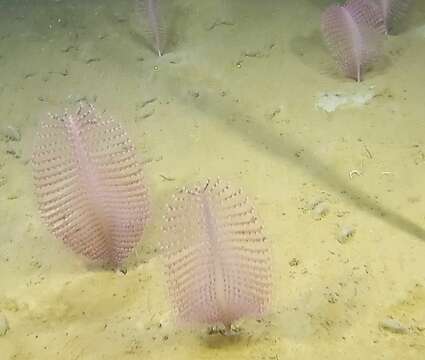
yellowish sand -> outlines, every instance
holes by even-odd
[[[366,75],[361,85],[340,76],[322,43],[319,30],[320,13],[330,1],[233,0],[228,2],[175,0],[170,25],[171,38],[166,55],[158,59],[139,34],[137,18],[130,1],[19,1],[0,2],[0,129],[12,126],[21,132],[21,141],[0,141],[0,312],[7,318],[10,329],[0,340],[0,359],[174,359],[347,359],[387,359],[419,360],[425,357],[425,66],[425,39],[418,30],[425,25],[425,2],[417,1],[402,33],[387,40],[385,59]],[[76,100],[85,98],[124,124],[144,160],[153,200],[153,219],[136,254],[130,258],[128,275],[91,269],[48,233],[39,217],[31,181],[30,154],[37,123],[48,113],[75,107]],[[169,195],[182,185],[219,176],[242,188],[255,204],[273,246],[274,297],[271,312],[263,321],[241,320],[241,335],[232,337],[208,336],[204,329],[178,329],[174,324],[167,299],[161,263],[157,253],[161,215]],[[321,93],[355,94],[373,89],[374,96],[362,106],[343,106],[330,113],[315,106]],[[393,333],[379,324],[391,318],[401,323],[403,334]],[[341,232],[354,230],[352,237],[341,239]]]

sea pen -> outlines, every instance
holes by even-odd
[[[136,160],[134,146],[119,123],[111,119],[104,119],[97,115],[92,105],[81,107],[73,114],[53,115],[41,124],[33,151],[32,159],[34,184],[41,215],[49,230],[75,252],[84,256],[99,264],[119,268],[139,241],[145,228],[149,213],[147,188],[144,184],[142,167]]]
[[[271,292],[270,245],[264,234],[253,207],[239,189],[235,190],[219,180],[184,189],[177,192],[168,206],[165,217],[164,234],[161,245],[165,262],[170,297],[179,324],[206,324],[211,326],[222,324],[228,333],[234,321],[246,316],[261,317],[269,307]]]
[[[162,19],[161,9],[160,4],[160,0],[135,0],[138,2],[136,4],[139,11],[145,32],[149,38],[152,38],[154,48],[159,57],[163,55],[163,49],[165,41],[165,31]]]
[[[384,20],[385,28],[386,33],[389,33],[392,29],[395,22],[403,17],[407,12],[412,1],[410,0],[373,0],[379,8],[382,14]]]
[[[362,80],[364,69],[375,61],[380,56],[382,48],[383,36],[385,29],[383,19],[380,11],[375,5],[366,0],[350,0],[344,5],[331,5],[323,12],[321,22],[322,33],[327,44],[341,71],[346,76],[354,79],[358,81]]]

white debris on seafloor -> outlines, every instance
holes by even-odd
[[[384,330],[386,330],[395,334],[405,334],[408,332],[408,328],[399,321],[395,319],[391,318],[387,318],[382,321],[381,320],[380,327]]]
[[[0,336],[4,336],[7,332],[9,330],[9,326],[8,321],[5,315],[1,313],[0,314]]]
[[[328,91],[319,93],[315,104],[315,108],[329,113],[334,111],[341,107],[360,107],[368,103],[376,94],[372,85],[368,87],[358,87],[354,90],[350,91]]]

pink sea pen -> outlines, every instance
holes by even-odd
[[[383,36],[385,29],[382,15],[377,6],[367,0],[349,0],[344,6],[332,5],[326,9],[322,15],[321,26],[322,32],[325,40],[342,73],[346,76],[354,79],[358,81],[362,80],[364,69],[375,61],[380,56],[382,48]]]
[[[152,39],[153,46],[158,55],[158,56],[162,56],[164,51],[165,39],[166,29],[165,31],[164,23],[162,17],[160,0],[136,0],[136,5],[141,18],[143,29],[148,38]]]
[[[386,33],[390,32],[393,27],[394,23],[405,15],[411,3],[411,0],[373,0],[379,8],[382,14],[384,20],[385,28]]]
[[[103,119],[96,114],[92,105],[85,108],[80,107],[76,113],[50,116],[48,120],[41,123],[32,157],[34,183],[41,215],[51,232],[75,252],[84,256],[99,264],[120,267],[141,238],[148,216],[148,203],[147,190],[144,184],[141,164],[136,161],[135,150],[126,133],[119,124],[111,119]]]
[[[270,245],[266,239],[253,208],[241,192],[233,190],[219,180],[204,185],[181,189],[168,206],[165,217],[164,236],[162,242],[162,249],[165,260],[169,291],[178,322],[182,324],[191,324],[223,325],[228,332],[233,322],[245,316],[261,317],[269,307],[271,292]]]

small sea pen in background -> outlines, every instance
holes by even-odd
[[[262,227],[259,223],[254,209],[240,191],[235,191],[218,180],[213,183],[208,181],[204,186],[184,188],[175,195],[168,206],[165,218],[164,235],[161,246],[165,260],[170,297],[175,311],[178,324],[191,324],[224,325],[227,334],[230,330],[232,324],[243,316],[262,317],[269,306],[271,294],[271,274],[270,245],[263,234]]]
[[[159,54],[157,55],[162,56],[163,54],[165,42],[165,36],[166,32],[164,27],[164,23],[162,20],[162,15],[160,5],[160,0],[136,0],[136,7],[137,11],[140,15],[143,29],[148,38],[152,39],[154,49]]]
[[[385,27],[385,31],[387,34],[393,29],[394,23],[400,19],[406,14],[411,3],[411,0],[373,0],[377,5],[382,13],[384,21]]]
[[[147,190],[144,184],[141,165],[136,160],[134,148],[126,133],[119,124],[111,119],[103,119],[95,113],[93,106],[80,107],[76,113],[50,116],[49,120],[41,123],[32,157],[33,177],[41,215],[51,232],[77,253],[89,258],[98,264],[111,266],[115,268],[120,267],[141,238],[148,216],[148,201]]]
[[[375,61],[380,56],[384,39],[383,34],[385,31],[382,15],[377,6],[366,0],[349,0],[344,6],[332,5],[327,8],[322,15],[321,26],[322,32],[325,40],[342,73],[346,76],[354,79],[358,81],[362,80],[364,69]]]

